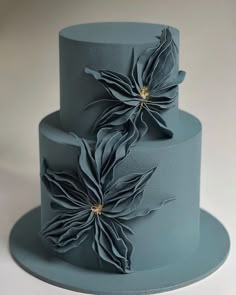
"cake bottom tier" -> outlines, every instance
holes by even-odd
[[[157,164],[158,168],[153,174],[145,189],[142,204],[143,208],[152,207],[157,204],[157,199],[161,201],[171,197],[175,197],[174,201],[168,203],[160,209],[142,218],[133,219],[127,223],[135,234],[128,236],[134,247],[132,258],[132,268],[136,271],[157,268],[185,259],[197,249],[199,241],[200,212],[199,203],[200,175],[201,143],[201,124],[197,118],[181,110],[179,116],[180,120],[173,139],[163,140],[142,141],[132,148],[128,156],[117,168],[115,176],[119,177],[130,173],[145,171]],[[77,171],[78,149],[73,144],[74,138],[60,127],[59,111],[49,115],[42,120],[39,127],[40,155],[40,161],[46,160],[51,169],[60,170],[70,170]],[[99,260],[92,247],[93,236],[91,232],[91,236],[79,246],[59,256],[69,262],[90,269],[99,269],[103,271],[116,271],[112,266]],[[56,213],[51,207],[50,196],[42,182],[41,189],[41,226],[43,227]]]

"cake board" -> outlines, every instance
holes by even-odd
[[[186,286],[198,281],[208,276],[218,269],[224,262],[228,255],[230,247],[230,241],[228,233],[222,224],[214,217],[204,210],[201,210],[200,239],[199,247],[193,254],[180,262],[155,269],[143,271],[139,271],[129,274],[110,273],[85,269],[68,263],[54,256],[47,250],[43,246],[38,235],[40,228],[40,206],[25,214],[14,226],[11,232],[9,244],[10,251],[14,259],[21,267],[32,275],[48,283],[67,289],[84,293],[104,295],[152,294],[164,292]]]

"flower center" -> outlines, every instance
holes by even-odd
[[[147,86],[143,86],[140,91],[140,93],[139,93],[141,97],[145,100],[148,99],[148,98],[150,94],[150,93]]]
[[[102,213],[103,205],[99,204],[95,205],[94,204],[91,208],[91,210],[94,214],[99,215],[103,214]]]

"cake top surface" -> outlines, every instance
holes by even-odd
[[[156,42],[156,37],[160,35],[163,28],[167,27],[171,30],[173,35],[178,35],[178,30],[172,27],[160,24],[147,23],[135,22],[96,22],[94,23],[90,23],[82,24],[71,26],[65,28],[60,31],[60,36],[69,39],[76,41],[84,42],[97,43],[117,43],[121,44],[148,43]]]

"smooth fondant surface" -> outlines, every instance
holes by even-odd
[[[42,280],[60,287],[91,294],[106,295],[119,295],[134,294],[138,295],[159,293],[182,287],[193,283],[204,278],[209,275],[223,264],[228,254],[230,246],[230,240],[227,232],[221,223],[210,214],[202,210],[201,214],[200,241],[198,249],[190,256],[178,263],[174,264],[168,266],[147,271],[139,271],[128,275],[107,273],[88,270],[75,266],[57,258],[50,252],[46,251],[42,245],[38,235],[40,228],[40,208],[36,208],[25,215],[18,221],[11,232],[10,241],[10,250],[12,255],[18,264],[28,272]]]

